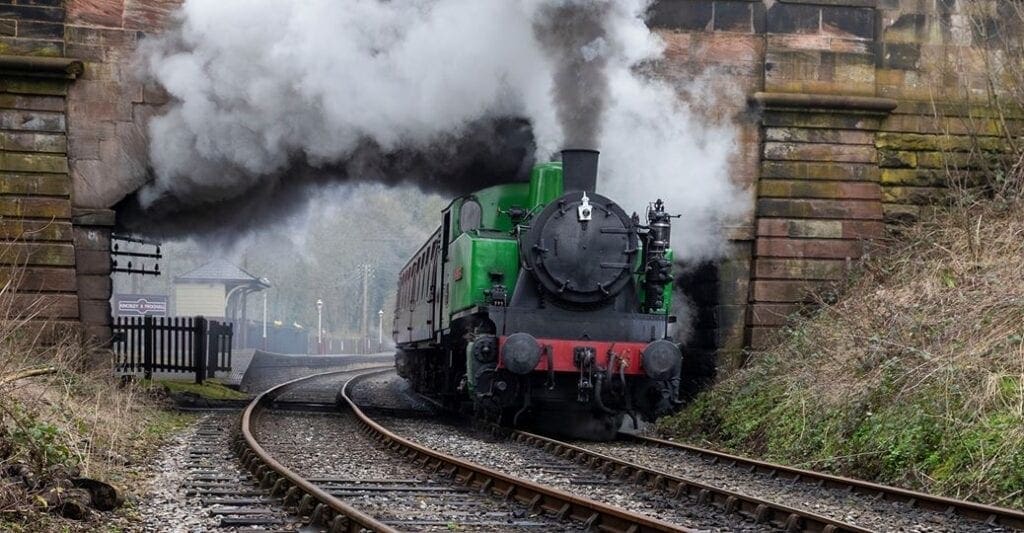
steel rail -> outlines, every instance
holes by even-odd
[[[867,533],[871,530],[810,512],[786,506],[692,480],[603,454],[554,439],[522,431],[513,431],[510,436],[514,441],[534,446],[553,454],[598,469],[611,476],[630,479],[637,484],[646,483],[652,488],[663,492],[676,499],[684,498],[694,500],[698,503],[713,505],[728,514],[738,514],[751,519],[760,524],[767,524],[790,532],[857,533]]]
[[[240,437],[236,440],[235,449],[244,464],[259,482],[262,488],[269,489],[272,495],[283,497],[286,506],[296,506],[298,515],[305,516],[309,514],[311,523],[327,525],[331,533],[370,531],[384,533],[397,533],[397,530],[360,511],[323,490],[277,461],[259,444],[252,432],[253,421],[267,404],[286,390],[310,379],[336,374],[353,373],[365,375],[383,371],[377,367],[368,369],[325,372],[287,382],[276,386],[257,396],[245,409],[241,417]]]
[[[792,482],[800,482],[833,489],[843,489],[881,499],[898,502],[909,506],[983,522],[988,525],[1024,530],[1024,512],[1016,510],[928,494],[901,488],[766,462],[666,440],[620,433],[620,439],[661,447],[665,447],[707,458],[714,464],[721,463],[749,468],[751,472],[761,472],[773,477],[788,476]]]
[[[533,512],[542,512],[559,519],[577,521],[587,530],[620,533],[637,533],[675,531],[694,531],[684,527],[634,513],[513,476],[439,452],[404,438],[388,430],[368,417],[349,396],[348,387],[356,380],[350,380],[343,386],[339,397],[359,420],[365,433],[407,459],[422,467],[442,474],[466,486],[488,494],[517,502],[526,506]]]

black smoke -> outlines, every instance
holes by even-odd
[[[294,160],[285,171],[252,180],[252,187],[242,189],[228,182],[208,181],[195,185],[190,196],[184,197],[168,192],[144,206],[137,192],[124,199],[116,208],[119,230],[166,239],[182,238],[200,234],[214,240],[236,238],[239,232],[255,230],[277,222],[300,209],[318,189],[342,183],[378,183],[390,186],[409,185],[431,193],[458,195],[501,183],[527,180],[536,148],[530,123],[522,118],[503,117],[495,119],[480,119],[469,124],[456,133],[441,135],[427,146],[386,151],[370,138],[364,139],[345,161],[317,166],[300,159]]]
[[[553,101],[567,148],[596,149],[609,93],[607,68],[608,58],[608,31],[610,4],[606,1],[568,2],[541,7],[534,25],[535,36],[553,63]]]

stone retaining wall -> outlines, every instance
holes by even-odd
[[[67,87],[81,71],[81,63],[60,59],[25,60],[17,58],[0,58],[0,216],[0,284],[17,283],[23,291],[12,299],[12,318],[34,315],[56,323],[73,324],[80,318],[71,196],[72,187],[67,158]],[[41,49],[52,52],[49,41]]]
[[[963,11],[966,2],[954,0],[662,0],[653,9],[650,23],[668,43],[668,60],[660,66],[664,76],[683,87],[702,73],[713,73],[717,94],[737,90],[748,96],[742,104],[721,97],[711,112],[734,115],[740,142],[733,163],[734,180],[754,191],[749,220],[731,230],[734,253],[720,268],[713,323],[701,320],[701,327],[713,329],[723,367],[741,364],[744,350],[766,347],[790,314],[816,299],[844,277],[872,240],[884,235],[884,223],[910,220],[944,197],[951,185],[973,185],[979,181],[976,153],[1004,149],[991,111],[957,104],[966,98],[984,96],[985,78],[981,62],[985,41]]]
[[[984,94],[984,80],[978,68],[982,40],[962,11],[964,0],[661,0],[651,7],[649,22],[666,43],[666,56],[653,70],[708,116],[729,117],[736,124],[737,144],[732,163],[733,180],[748,191],[749,214],[728,230],[731,254],[712,272],[703,270],[694,288],[701,303],[696,338],[702,348],[718,349],[722,366],[740,365],[746,347],[762,348],[781,324],[815,292],[842,278],[870,240],[882,235],[885,223],[911,218],[946,193],[954,175],[968,185],[977,178],[977,158],[967,155],[1002,150],[998,125],[983,109],[956,105],[968,94]],[[2,72],[1,132],[4,136],[0,208],[6,241],[34,230],[17,248],[31,264],[25,287],[46,291],[55,319],[85,322],[100,336],[109,320],[109,230],[115,204],[145,179],[146,121],[166,100],[165,94],[134,79],[130,65],[133,52],[147,34],[165,29],[179,0],[33,0],[22,5],[14,0],[0,6],[0,53],[11,66],[23,55],[82,59],[83,73],[50,79],[34,66]],[[949,171],[951,166],[967,167],[967,173]],[[968,133],[985,134],[976,143]]]

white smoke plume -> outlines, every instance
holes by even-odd
[[[191,229],[229,227],[238,212],[250,223],[275,205],[292,205],[312,193],[307,186],[345,179],[410,184],[429,190],[462,192],[521,176],[533,159],[545,160],[570,142],[594,142],[602,152],[600,191],[643,215],[646,203],[660,196],[683,217],[673,235],[680,255],[708,257],[717,253],[716,224],[741,213],[743,201],[728,177],[728,156],[734,149],[734,133],[728,125],[704,123],[677,97],[677,89],[642,74],[638,67],[661,58],[662,44],[643,22],[649,0],[350,0],[342,3],[330,0],[187,0],[181,9],[179,27],[146,43],[141,52],[142,76],[161,84],[174,99],[165,112],[150,123],[152,180],[131,200],[148,224],[189,219]]]

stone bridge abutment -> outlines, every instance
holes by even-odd
[[[738,365],[746,348],[760,348],[814,290],[843,279],[869,240],[882,236],[886,223],[913,217],[941,196],[948,186],[946,169],[979,145],[975,133],[982,132],[982,143],[999,144],[999,126],[983,115],[961,120],[968,107],[959,104],[970,91],[983,92],[983,73],[978,70],[979,38],[959,0],[662,0],[651,7],[649,24],[666,43],[666,55],[654,71],[687,94],[695,78],[705,81],[708,93],[700,96],[715,116],[735,117],[737,143],[732,164],[733,180],[748,189],[749,216],[727,230],[731,253],[707,279],[698,329],[700,342],[720,352],[720,365]],[[48,318],[69,324],[82,324],[99,339],[110,335],[110,234],[118,201],[139,186],[146,172],[146,122],[166,101],[166,94],[133,78],[130,62],[140,40],[167,27],[177,0],[38,0],[0,5],[0,230],[13,252],[0,258],[7,277],[18,264],[26,269],[20,298],[45,298]]]

